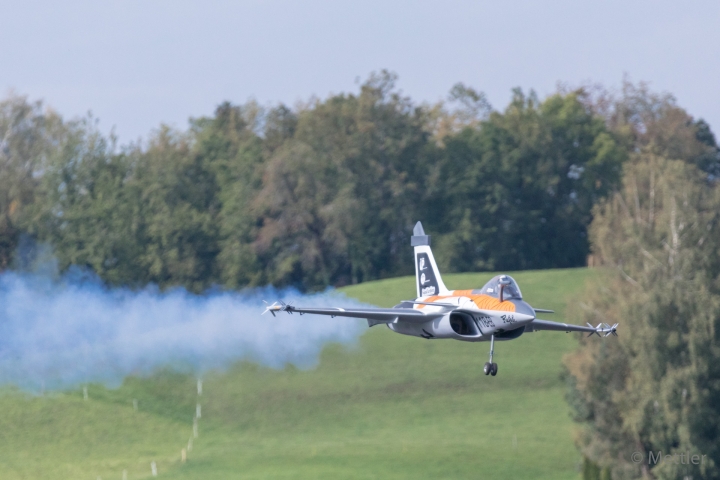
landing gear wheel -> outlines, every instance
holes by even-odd
[[[498,369],[497,364],[492,362],[493,358],[494,348],[494,333],[491,338],[489,357],[489,362],[485,363],[484,367],[484,371],[485,375],[489,375],[496,376]]]

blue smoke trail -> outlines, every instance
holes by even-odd
[[[210,292],[198,296],[179,288],[164,292],[153,286],[137,291],[125,288],[107,288],[96,277],[74,270],[56,280],[49,274],[6,272],[0,275],[0,384],[14,384],[26,389],[65,388],[87,382],[101,382],[111,386],[119,384],[128,374],[146,374],[165,366],[176,366],[197,371],[223,367],[244,358],[275,368],[290,364],[305,368],[315,365],[322,347],[329,342],[352,343],[362,334],[364,322],[351,319],[293,315],[261,316],[265,299],[321,306],[359,306],[357,302],[333,291],[312,295],[303,295],[294,290],[257,289],[238,292]]]

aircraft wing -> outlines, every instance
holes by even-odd
[[[280,302],[277,302],[271,305],[268,305],[264,313],[269,311],[274,317],[276,312],[298,313],[301,315],[306,314],[327,315],[333,317],[346,317],[366,319],[374,324],[381,323],[391,323],[398,320],[416,323],[423,323],[436,318],[440,317],[446,313],[445,311],[428,313],[425,313],[420,310],[409,308],[334,308],[298,307]],[[453,309],[457,306],[451,306]]]
[[[612,326],[602,323],[595,327],[589,324],[585,326],[570,324],[538,319],[537,318],[525,326],[525,333],[544,330],[569,332],[574,331],[584,332],[592,334],[603,334],[607,336],[611,334],[616,335],[617,324]]]

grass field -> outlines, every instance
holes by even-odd
[[[0,479],[121,479],[125,469],[128,479],[151,477],[150,462],[155,460],[160,478],[195,479],[315,478],[402,479],[430,478],[547,479],[578,479],[579,456],[572,443],[572,423],[563,397],[565,389],[559,376],[562,355],[576,346],[576,336],[546,331],[527,334],[514,341],[497,343],[495,360],[499,365],[498,377],[486,377],[481,370],[487,359],[488,345],[441,340],[430,341],[399,335],[377,325],[360,338],[358,345],[348,348],[330,344],[323,352],[318,367],[304,372],[291,367],[278,371],[243,362],[204,377],[203,395],[198,398],[194,376],[165,371],[148,378],[128,378],[119,389],[90,386],[87,401],[80,390],[37,397],[7,389],[0,397]],[[527,301],[535,307],[554,309],[558,314],[543,317],[563,321],[565,308],[593,272],[583,269],[522,272],[514,274]],[[414,279],[408,277],[368,283],[342,289],[349,296],[383,307],[414,296]],[[460,274],[444,276],[449,288],[481,287],[492,274]],[[192,436],[197,399],[203,405],[198,434],[185,464],[180,463],[181,450]]]

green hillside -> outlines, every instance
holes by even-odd
[[[165,371],[146,379],[130,378],[117,390],[92,385],[85,401],[81,391],[33,397],[11,390],[0,396],[0,478],[120,479],[125,469],[128,479],[151,477],[150,462],[155,460],[160,478],[197,479],[262,478],[474,478],[517,478],[576,479],[580,458],[572,443],[573,428],[563,396],[564,387],[559,377],[561,356],[577,344],[574,335],[546,332],[527,334],[516,340],[496,344],[497,377],[486,377],[482,372],[489,345],[447,341],[431,341],[401,336],[379,325],[369,330],[354,347],[327,346],[317,368],[303,372],[291,367],[278,371],[244,362],[204,377],[203,394],[198,397],[194,377]],[[563,320],[566,306],[593,271],[583,269],[520,272],[514,275],[530,305],[557,310],[546,318]],[[414,296],[413,278],[406,277],[363,284],[342,289],[347,295],[384,307]],[[458,274],[445,276],[449,288],[480,287],[492,274]],[[198,433],[185,465],[179,459],[191,436],[197,401],[202,405]]]

